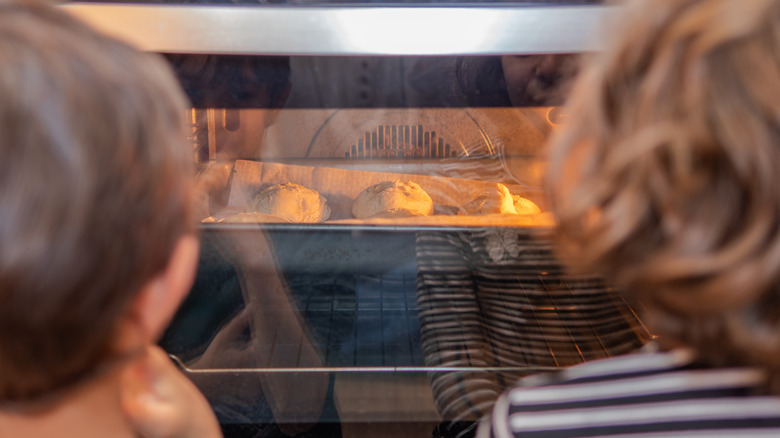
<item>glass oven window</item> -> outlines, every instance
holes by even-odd
[[[541,192],[545,141],[567,122],[562,106],[582,55],[362,57],[166,54],[193,106],[187,113],[193,158],[202,198],[202,253],[195,285],[161,343],[213,403],[227,436],[470,436],[499,393],[521,376],[634,350],[650,338],[634,310],[597,277],[567,275],[554,257],[549,239],[550,221]],[[389,202],[377,194],[373,201],[387,203],[375,216],[356,217],[357,198],[372,185],[398,180],[414,182],[430,195],[431,209],[423,212],[413,189],[402,189]],[[516,198],[529,200],[539,211],[520,213]],[[291,205],[280,200],[289,191],[297,196]]]

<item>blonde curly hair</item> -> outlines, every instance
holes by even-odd
[[[634,0],[621,6],[620,24],[611,30],[606,49],[588,59],[569,99],[570,124],[552,139],[546,180],[551,208],[558,219],[557,236],[562,256],[574,269],[601,273],[623,290],[627,298],[645,307],[645,318],[661,344],[668,348],[681,345],[693,348],[702,363],[713,366],[760,365],[779,375],[780,365],[780,119],[780,1],[774,0]]]

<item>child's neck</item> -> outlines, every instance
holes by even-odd
[[[0,410],[0,437],[55,437],[62,438],[77,437],[82,438],[101,437],[131,438],[135,436],[131,430],[121,411],[119,399],[119,369],[115,369],[74,389],[50,408],[42,411],[28,412],[21,410]]]

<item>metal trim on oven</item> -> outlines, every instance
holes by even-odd
[[[298,367],[276,368],[272,367],[266,368],[229,368],[207,369],[198,369],[187,367],[176,355],[169,355],[170,359],[182,370],[190,374],[249,374],[264,373],[268,374],[281,373],[321,373],[325,372],[332,373],[413,373],[448,372],[521,372],[529,374],[557,371],[560,367],[542,366],[492,367],[426,367],[422,366],[416,367],[385,367],[381,366],[367,367],[354,367],[350,366],[340,367]]]
[[[427,55],[482,55],[574,53],[598,50],[600,43],[600,30],[610,8],[603,6],[581,6],[377,7],[323,7],[164,5],[70,3],[62,6],[67,11],[104,32],[125,40],[146,51],[173,53],[248,54],[283,55],[339,55],[358,56],[389,55],[404,56]]]

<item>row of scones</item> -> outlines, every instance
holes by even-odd
[[[326,197],[317,191],[295,183],[286,183],[273,185],[261,191],[249,202],[246,211],[223,218],[218,222],[258,222],[278,220],[293,223],[320,223],[328,220],[331,216],[331,208]],[[434,214],[434,202],[426,191],[414,181],[388,180],[365,188],[352,202],[351,215],[357,219],[414,217],[419,216],[430,216]],[[457,215],[511,214],[518,215],[536,214],[541,212],[540,208],[533,202],[518,195],[513,195],[506,186],[496,182],[491,188],[458,208]]]

